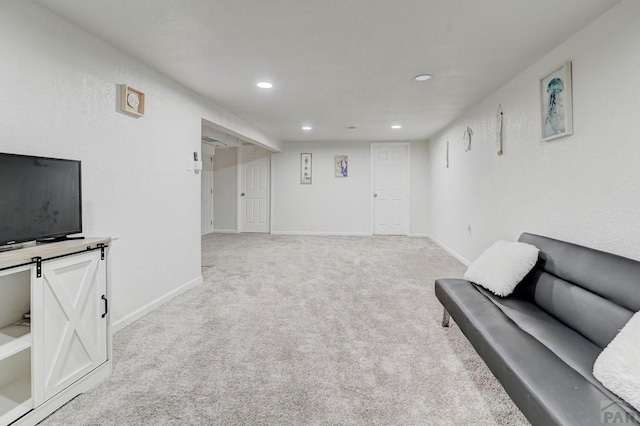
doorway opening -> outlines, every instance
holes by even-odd
[[[238,147],[241,142],[237,137],[233,137],[212,125],[207,125],[203,119],[201,143],[201,154],[203,165],[201,176],[201,235],[212,233],[233,233],[238,232],[236,219],[237,167],[236,159]]]
[[[203,119],[202,125],[201,154],[203,165],[201,176],[201,234],[250,232],[263,233],[270,233],[271,162],[271,152],[228,133],[223,129]]]

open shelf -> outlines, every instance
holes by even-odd
[[[6,424],[12,421],[26,413],[32,409],[31,392],[31,375],[29,373],[0,388],[0,424]]]
[[[30,324],[20,325],[25,313],[30,311],[31,303],[31,266],[24,266],[8,270],[0,271],[0,425],[6,425],[33,409],[32,386],[31,373],[32,369],[31,360],[32,337]]]
[[[14,325],[13,324],[2,328],[0,328],[0,361],[30,347],[31,345],[31,341],[30,326]]]

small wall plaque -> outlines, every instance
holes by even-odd
[[[120,97],[120,109],[124,112],[136,116],[144,116],[145,108],[145,93],[125,84],[120,85],[121,90]]]

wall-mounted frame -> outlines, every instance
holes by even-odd
[[[301,153],[300,164],[300,184],[312,184],[312,153]]]
[[[335,178],[344,178],[348,177],[348,155],[336,155],[334,163],[335,165]]]
[[[541,129],[543,141],[548,141],[571,135],[573,130],[572,127],[572,69],[570,61],[566,61],[560,66],[550,72],[540,79],[541,117]]]
[[[121,111],[134,116],[140,117],[144,116],[145,110],[145,93],[125,84],[120,84],[120,109]]]

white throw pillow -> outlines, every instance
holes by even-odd
[[[470,265],[464,276],[468,280],[484,287],[499,296],[506,296],[512,293],[516,286],[531,270],[535,265],[538,259],[538,248],[530,244],[519,242],[508,242],[500,240],[493,244]]]
[[[636,410],[640,410],[640,311],[633,316],[616,336],[602,352],[594,363],[593,374],[605,387],[633,406]]]

